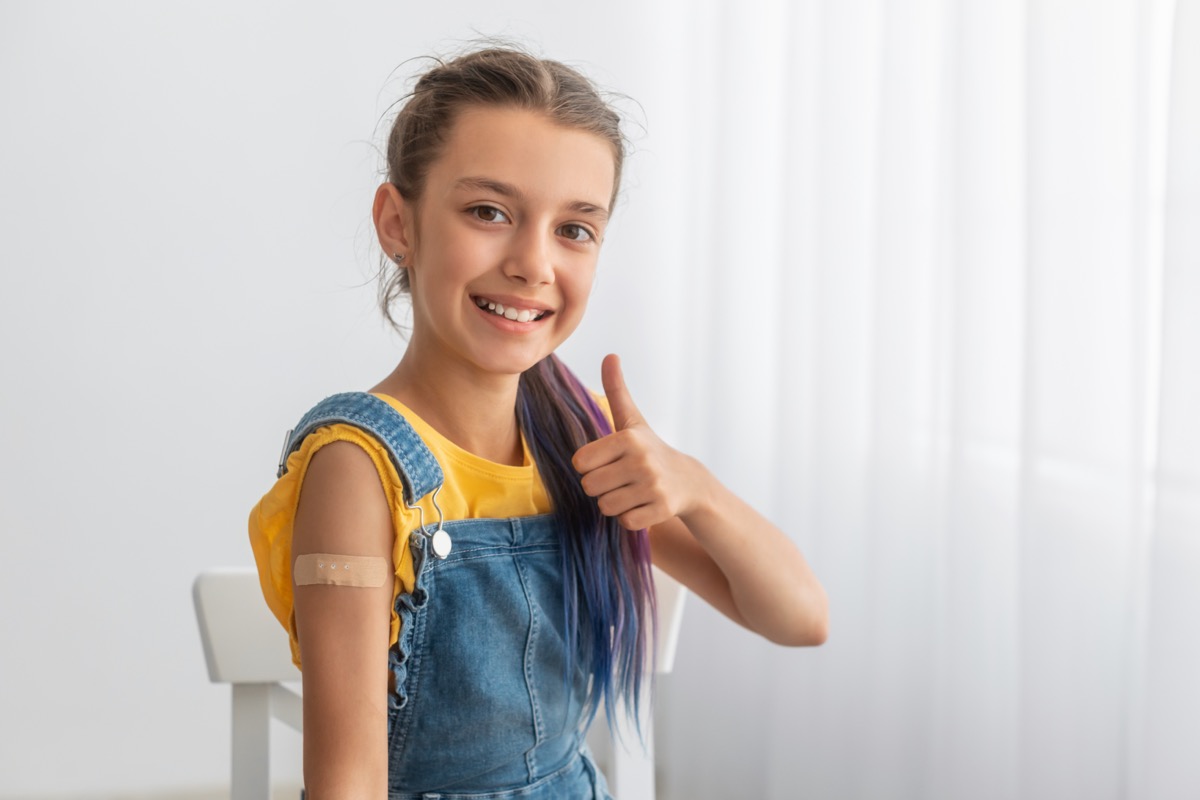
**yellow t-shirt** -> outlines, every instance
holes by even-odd
[[[249,517],[249,535],[267,604],[289,633],[293,660],[299,668],[301,664],[294,617],[291,549],[294,518],[304,477],[313,454],[333,441],[348,441],[359,445],[374,461],[392,514],[395,537],[393,556],[395,574],[391,620],[390,644],[397,642],[401,621],[393,608],[398,594],[411,591],[415,583],[412,553],[408,544],[408,533],[418,526],[420,514],[404,505],[402,482],[382,443],[353,425],[338,423],[315,429],[287,459],[287,471],[254,507]],[[548,513],[552,506],[523,437],[521,442],[525,453],[523,466],[513,466],[491,462],[464,450],[445,438],[400,402],[387,395],[375,394],[402,414],[425,443],[443,470],[445,480],[437,499],[446,520],[517,517]],[[438,518],[429,494],[419,502],[428,528],[433,529]]]

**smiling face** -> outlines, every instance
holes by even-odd
[[[392,231],[381,225],[379,238],[388,252],[405,252],[412,298],[413,326],[408,352],[422,362],[509,375],[519,374],[555,350],[577,327],[585,310],[606,225],[615,176],[612,145],[592,133],[558,125],[539,113],[514,108],[475,107],[461,112],[428,172],[416,204],[398,199],[400,224]]]

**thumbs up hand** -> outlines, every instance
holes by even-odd
[[[676,516],[685,514],[696,505],[695,487],[703,485],[696,474],[700,463],[664,443],[647,424],[635,404],[624,381],[618,356],[609,354],[602,363],[602,381],[613,417],[614,433],[580,447],[572,459],[586,493],[596,498],[602,514],[616,518],[627,531],[648,528]]]

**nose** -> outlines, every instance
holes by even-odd
[[[532,286],[554,283],[554,270],[551,247],[553,243],[530,226],[515,237],[505,262],[504,273],[511,279]]]

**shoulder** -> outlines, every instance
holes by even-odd
[[[361,524],[370,518],[388,517],[401,496],[402,482],[385,447],[371,435],[353,424],[335,423],[312,430],[287,458],[285,472],[261,500],[251,518],[251,539],[257,551],[275,549],[277,544],[289,544],[293,534],[309,526],[300,523],[339,517]]]
[[[286,471],[281,483],[290,477],[298,492],[301,485],[308,485],[311,473],[315,466],[320,474],[313,476],[322,481],[337,480],[344,482],[365,481],[382,484],[388,497],[401,486],[401,481],[385,445],[370,433],[355,425],[339,422],[320,427],[308,434],[287,458]]]
[[[390,509],[400,490],[399,479],[383,447],[358,427],[336,423],[313,431],[287,459],[287,470],[252,509],[249,521],[249,537],[266,602],[292,638],[293,657],[299,662],[293,615],[292,563],[294,553],[332,551],[353,554],[391,554],[386,545],[393,537]]]
[[[367,500],[380,495],[374,449],[369,443],[357,441],[356,437],[343,439],[335,438],[314,449],[309,459],[303,482],[303,493],[311,493],[319,489],[327,489],[348,497],[352,500]]]
[[[392,529],[390,495],[387,477],[382,476],[372,453],[356,441],[335,439],[318,448],[310,458],[303,479],[295,513],[294,538],[297,546],[320,543],[320,549],[329,552],[351,552],[366,546],[373,550],[381,547],[388,552]]]
[[[300,501],[318,495],[328,500],[346,504],[369,503],[381,499],[388,504],[403,485],[385,445],[369,432],[355,425],[338,422],[320,427],[308,434],[287,460],[288,475],[295,471],[296,490]]]

